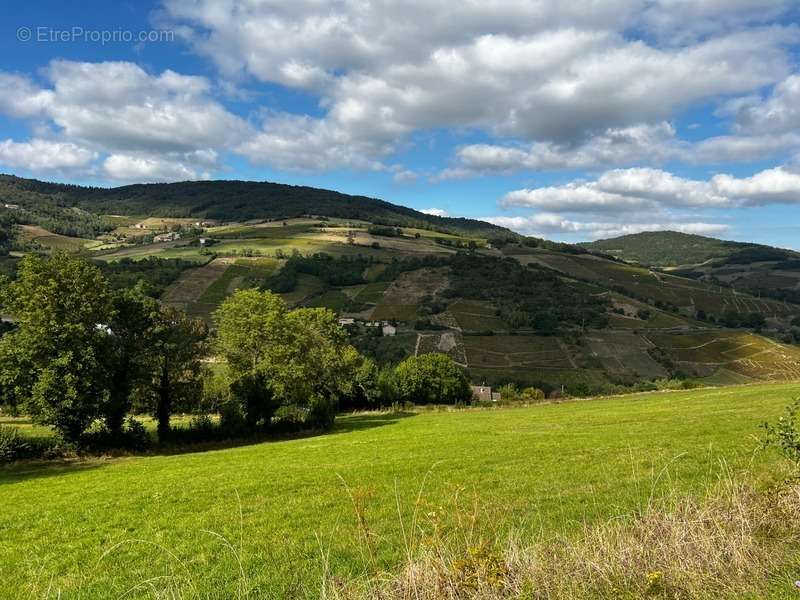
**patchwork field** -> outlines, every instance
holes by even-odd
[[[743,314],[758,312],[768,316],[782,316],[797,313],[797,307],[793,307],[777,301],[761,299],[739,293],[729,288],[715,286],[702,282],[659,273],[642,268],[583,255],[572,256],[542,252],[534,256],[537,262],[576,278],[600,283],[611,288],[621,288],[633,296],[649,298],[673,305],[689,311],[703,310],[707,313],[719,315],[728,312]]]
[[[191,269],[183,273],[179,279],[164,292],[162,299],[165,303],[176,306],[183,307],[190,303],[197,302],[210,286],[220,278],[228,269],[232,261],[226,259],[218,258],[201,267]]]
[[[476,526],[515,531],[524,540],[561,533],[572,534],[589,524],[640,511],[666,493],[700,494],[716,481],[723,463],[728,473],[751,467],[760,475],[773,466],[774,455],[754,452],[759,423],[776,417],[800,390],[797,385],[765,385],[642,395],[514,409],[408,414],[373,414],[343,417],[329,435],[178,455],[100,459],[63,465],[20,465],[0,470],[0,598],[214,597],[319,598],[322,574],[345,580],[393,567],[404,557],[403,536],[414,520],[424,533],[451,524],[460,513],[454,506],[471,507],[477,497],[481,516]],[[360,541],[359,517],[369,532],[371,552]]]
[[[668,377],[669,373],[647,353],[653,345],[645,337],[631,333],[607,332],[591,332],[585,339],[586,343],[593,355],[599,359],[603,367],[608,373],[616,375],[629,375],[639,378],[651,379],[663,377]]]
[[[753,379],[764,380],[777,380],[800,379],[800,348],[777,343],[761,336],[743,332],[708,331],[679,334],[647,333],[646,337],[668,355],[675,362],[685,366],[698,375],[712,376],[717,370],[722,369]]]
[[[558,338],[550,336],[520,335],[495,335],[491,336],[463,336],[469,366],[479,369],[568,369],[574,366],[568,354]]]
[[[416,316],[420,303],[426,296],[435,298],[449,286],[447,267],[436,269],[424,269],[403,273],[395,280],[389,284],[372,313],[371,318],[378,320],[391,320],[412,321]],[[361,295],[357,298],[361,301]]]
[[[101,246],[102,242],[95,240],[72,237],[65,236],[53,233],[41,227],[33,225],[20,225],[19,227],[21,236],[24,241],[36,243],[45,248],[53,250],[63,250],[72,251]]]
[[[494,306],[487,302],[462,299],[458,299],[448,305],[447,311],[451,314],[460,329],[473,332],[505,330],[509,327],[495,314],[496,311]]]
[[[455,331],[448,331],[442,332],[423,334],[418,334],[417,344],[415,350],[416,355],[428,353],[440,353],[448,355],[458,364],[467,367],[467,359],[463,339],[460,333]]]

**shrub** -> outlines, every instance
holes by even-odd
[[[195,416],[191,419],[189,424],[188,429],[199,434],[209,434],[210,435],[216,428],[214,423],[210,416],[205,414]]]
[[[117,433],[111,432],[103,421],[95,421],[81,439],[81,447],[93,452],[101,452],[120,449],[140,451],[149,447],[151,440],[150,435],[142,423],[130,416],[124,423],[123,431]]]
[[[786,408],[786,414],[780,417],[774,425],[766,422],[761,426],[765,431],[765,436],[762,442],[765,448],[773,447],[778,449],[782,455],[800,467],[800,397]]]
[[[521,397],[523,401],[528,402],[542,402],[545,398],[545,393],[540,389],[532,387],[526,387],[521,393]]]
[[[16,427],[0,426],[0,464],[10,462],[27,457],[30,451],[30,444],[20,433]]]
[[[333,400],[329,398],[317,397],[312,400],[305,420],[305,424],[313,429],[329,429],[333,426],[337,409],[337,403]]]
[[[219,409],[220,417],[220,429],[224,434],[232,437],[236,437],[246,435],[251,428],[248,426],[247,421],[239,403],[234,401],[229,401],[220,405]]]
[[[271,426],[272,431],[276,433],[292,433],[302,430],[305,424],[307,416],[307,411],[296,405],[285,405],[277,409],[273,418]]]
[[[144,450],[150,445],[151,439],[149,433],[141,422],[129,416],[126,422],[123,432],[123,441],[126,447],[135,450]]]

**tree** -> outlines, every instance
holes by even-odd
[[[170,418],[177,405],[182,403],[187,408],[200,398],[202,389],[201,370],[201,360],[205,354],[206,348],[207,328],[202,321],[189,318],[184,312],[165,306],[156,316],[152,334],[149,356],[150,375],[148,385],[153,401],[153,411],[156,419],[159,439],[163,440],[170,433]]]
[[[397,366],[394,373],[394,385],[398,399],[419,404],[439,403],[444,404],[453,404],[464,401],[468,401],[472,395],[470,387],[463,370],[447,355],[435,353],[430,353],[408,358]]]
[[[743,326],[757,330],[759,330],[766,326],[766,321],[765,316],[759,313],[754,312],[747,315],[742,321]]]
[[[66,253],[58,253],[47,259],[30,254],[20,262],[17,279],[5,287],[2,296],[4,309],[15,317],[19,328],[0,338],[0,380],[5,394],[13,396],[38,422],[53,426],[63,439],[76,443],[92,420],[98,416],[108,397],[108,382],[104,359],[109,347],[109,325],[114,315],[112,294],[107,281],[96,266]]]
[[[151,346],[153,342],[154,328],[158,320],[158,303],[144,294],[140,285],[132,289],[122,290],[113,296],[113,315],[109,323],[110,334],[108,350],[104,358],[109,372],[109,391],[108,400],[103,410],[109,432],[117,437],[121,434],[124,420],[132,405],[132,392],[135,386],[148,376]]]
[[[289,311],[281,298],[270,291],[244,290],[237,292],[223,303],[214,315],[218,326],[218,352],[227,359],[233,379],[232,390],[240,401],[250,423],[267,425],[276,409],[281,406],[301,407],[306,413],[308,424],[325,427],[331,426],[339,400],[355,393],[364,359],[356,350],[346,343],[346,333],[338,324],[335,313],[325,308],[305,308]]]
[[[544,392],[540,389],[533,387],[528,387],[523,389],[521,393],[521,399],[525,402],[540,402],[544,400],[545,396]]]

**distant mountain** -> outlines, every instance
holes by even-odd
[[[266,182],[234,181],[200,181],[158,184],[140,184],[111,188],[89,187],[45,182],[8,175],[0,175],[0,201],[19,205],[28,210],[35,210],[37,205],[67,209],[78,209],[95,214],[117,214],[162,217],[192,217],[230,221],[244,221],[252,219],[288,218],[311,214],[330,217],[368,221],[372,223],[421,228],[487,237],[517,235],[504,228],[473,219],[434,216],[378,199],[351,195],[323,189]]]
[[[728,259],[739,264],[764,260],[782,260],[800,257],[798,253],[763,245],[721,240],[714,238],[672,231],[656,231],[627,235],[614,238],[579,244],[586,249],[603,252],[623,260],[659,267],[674,267],[684,265],[697,265],[713,259]]]

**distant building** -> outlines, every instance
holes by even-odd
[[[483,385],[479,386],[471,386],[474,400],[490,402],[491,401],[496,402],[500,397],[500,393],[492,393],[491,387]]]
[[[19,209],[19,205],[15,204],[5,203],[2,205],[7,209]]]
[[[354,325],[355,323],[355,319],[353,318],[339,318],[338,321],[339,325],[343,326],[348,325]]]
[[[395,326],[388,323],[384,323],[382,327],[382,332],[383,336],[395,336],[396,334],[396,328]]]
[[[169,232],[167,233],[159,234],[153,237],[153,241],[156,243],[173,241],[181,239],[181,234],[177,232]]]
[[[133,225],[133,228],[140,229],[144,229],[146,228],[144,224],[145,223],[137,223]]]

